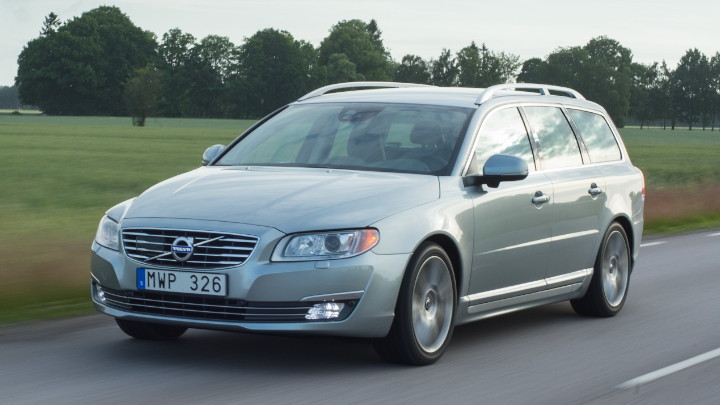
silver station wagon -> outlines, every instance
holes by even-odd
[[[333,85],[318,89],[262,119],[228,146],[216,145],[205,150],[202,167],[155,185],[137,197],[114,206],[103,216],[91,251],[92,298],[98,310],[113,317],[124,332],[137,339],[174,339],[190,328],[269,333],[316,334],[370,338],[381,357],[391,361],[421,365],[434,362],[446,351],[455,326],[528,307],[568,300],[579,315],[614,316],[624,305],[643,227],[644,183],[642,172],[632,165],[620,136],[605,110],[572,89],[536,84],[503,84],[485,89],[432,87],[398,83],[359,82]]]

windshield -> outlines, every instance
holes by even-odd
[[[337,168],[431,174],[437,175],[450,174],[459,146],[459,140],[465,131],[473,109],[395,104],[358,103],[354,104],[314,104],[290,106],[248,134],[228,150],[215,165],[248,165]]]

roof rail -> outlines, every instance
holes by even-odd
[[[585,100],[585,97],[575,90],[565,87],[551,85],[528,83],[508,83],[504,84],[500,84],[488,87],[478,98],[474,104],[480,105],[490,100],[500,91],[510,90],[517,91],[529,91],[538,92],[542,95],[551,95],[551,92],[558,93],[564,93],[565,96],[581,100]]]
[[[412,83],[390,82],[357,81],[359,82],[350,82],[333,84],[319,88],[299,98],[298,101],[302,101],[311,98],[320,96],[332,91],[345,89],[378,88],[398,88],[421,87],[431,87],[433,86]]]

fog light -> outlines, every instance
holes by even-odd
[[[96,285],[96,291],[95,293],[97,301],[101,303],[105,303],[106,300],[104,292],[100,285]]]
[[[308,312],[305,316],[306,319],[311,320],[319,320],[334,319],[339,317],[341,312],[344,307],[344,303],[329,302],[325,302],[327,303],[316,304],[308,310]]]

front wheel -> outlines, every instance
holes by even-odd
[[[608,317],[616,315],[622,308],[627,296],[631,267],[631,257],[627,235],[623,227],[617,223],[613,223],[608,229],[605,234],[595,262],[594,271],[590,285],[586,294],[582,299],[571,300],[571,304],[576,313],[589,316]]]
[[[170,325],[150,323],[127,320],[115,318],[116,322],[122,331],[133,338],[145,340],[172,340],[181,336],[188,328],[185,327]]]
[[[423,244],[413,256],[406,271],[397,302],[394,321],[388,336],[375,342],[375,348],[379,355],[388,361],[418,365],[425,365],[433,363],[439,359],[446,349],[452,336],[455,310],[457,301],[455,276],[449,257],[439,245],[428,242]]]

